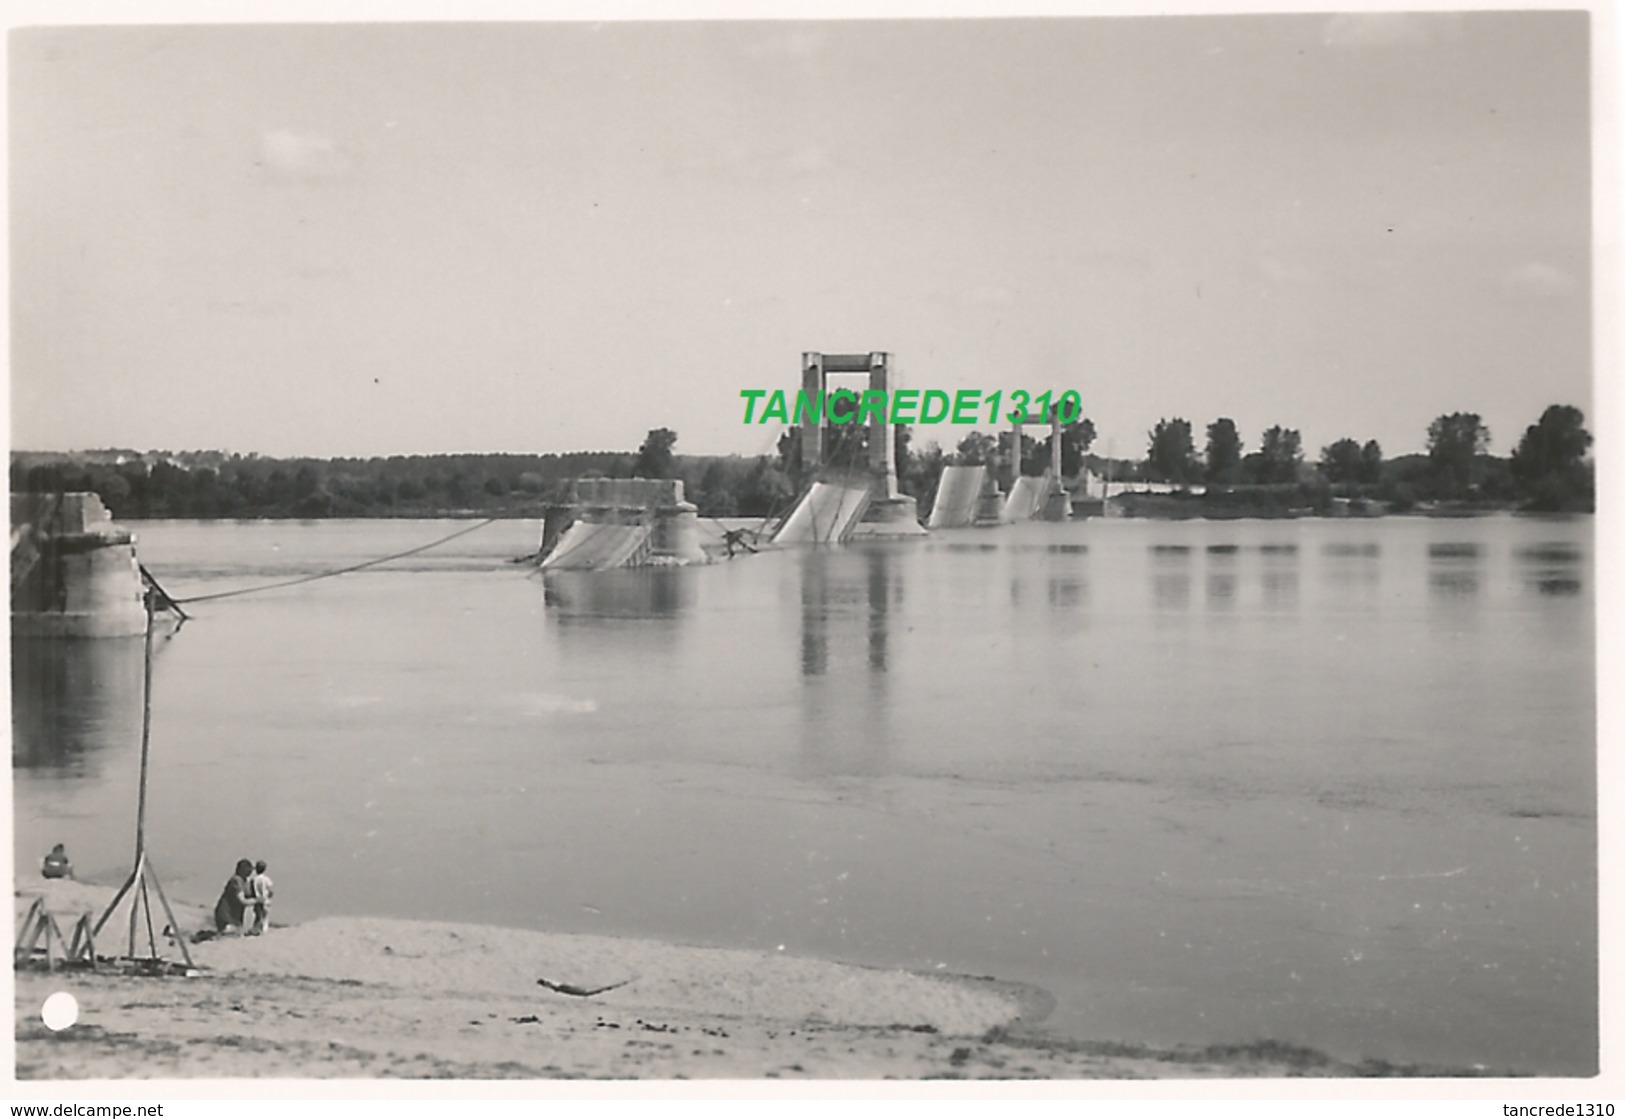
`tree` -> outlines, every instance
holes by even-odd
[[[678,438],[677,433],[666,428],[650,429],[632,466],[632,476],[641,478],[662,479],[673,477],[675,463],[673,448]]]
[[[1191,426],[1185,419],[1177,418],[1172,420],[1160,419],[1149,435],[1147,462],[1154,476],[1168,482],[1185,483],[1196,479],[1200,473],[1193,446]]]
[[[723,491],[729,489],[729,481],[723,459],[711,459],[707,464],[695,488],[700,492],[707,493]]]
[[[1261,437],[1260,449],[1253,463],[1254,480],[1263,483],[1283,484],[1297,481],[1297,467],[1302,460],[1301,439],[1299,431],[1275,425],[1264,431]]]
[[[685,478],[685,488],[689,500],[697,506],[701,515],[715,517],[737,515],[738,495],[742,488],[743,474],[738,468],[737,460],[711,458],[702,461],[704,466],[696,463],[689,476]],[[737,474],[741,485],[734,482]]]
[[[469,502],[473,488],[469,480],[462,470],[454,470],[444,486],[447,499],[454,507],[465,507]]]
[[[1040,476],[1048,466],[1048,459],[1047,455],[1041,457],[1038,453],[1039,443],[1034,437],[1022,430],[1020,440],[1019,461],[1018,468],[1014,470],[1014,476]],[[999,450],[1001,457],[1007,464],[1012,452],[1011,433],[1003,433],[998,436],[1000,444]]]
[[[1520,481],[1532,483],[1549,474],[1570,472],[1581,465],[1594,439],[1584,428],[1584,414],[1577,408],[1566,405],[1552,405],[1543,412],[1538,423],[1527,428],[1512,456],[1512,470]]]
[[[1381,482],[1383,458],[1381,448],[1378,442],[1374,439],[1368,441],[1361,450],[1361,472],[1360,481],[1367,484],[1375,485]]]
[[[979,431],[972,431],[959,442],[956,449],[956,465],[989,465],[994,462],[998,447],[997,440],[992,436]]]
[[[150,490],[153,501],[154,512],[161,514],[185,516],[191,512],[191,476],[188,470],[169,461],[161,460],[154,463],[150,475]],[[314,488],[313,476],[307,467],[302,469],[300,477],[305,478],[309,473],[310,489]]]
[[[739,515],[766,516],[780,512],[787,507],[796,495],[796,490],[787,476],[765,456],[758,459],[746,479],[742,491],[737,498],[737,507]]]
[[[300,466],[294,476],[292,486],[292,496],[296,502],[309,498],[317,492],[320,484],[320,478],[316,471],[310,464],[306,463]]]
[[[1081,418],[1071,423],[1064,424],[1061,429],[1061,472],[1064,477],[1075,477],[1084,470],[1086,456],[1096,436],[1095,426],[1089,418]],[[1047,469],[1050,462],[1052,435],[1044,438],[1035,449],[1035,454],[1041,465],[1041,469]]]
[[[130,507],[129,501],[131,490],[129,483],[120,473],[109,467],[99,467],[91,471],[90,476],[91,487],[100,497],[112,515],[116,518],[126,515]]]
[[[1476,413],[1454,413],[1437,417],[1428,427],[1428,454],[1435,476],[1448,497],[1467,491],[1469,487],[1474,457],[1487,451],[1490,441],[1490,433]]]
[[[912,428],[907,425],[894,425],[893,444],[894,461],[896,476],[900,479],[908,474],[911,463]]]
[[[1361,480],[1364,466],[1361,448],[1358,442],[1351,438],[1343,438],[1321,449],[1320,468],[1328,481],[1334,484],[1351,484]]]
[[[1531,495],[1530,507],[1537,510],[1590,509],[1594,506],[1594,479],[1585,455],[1594,440],[1584,426],[1584,415],[1577,407],[1553,404],[1544,411],[1538,423],[1529,427],[1511,456],[1511,473],[1523,490]]]
[[[942,472],[946,464],[946,456],[936,441],[930,441],[919,450],[911,453],[906,470],[899,464],[899,490],[916,498],[919,509],[928,509],[934,498]]]
[[[738,500],[731,491],[725,489],[712,492],[700,492],[693,499],[701,516],[716,518],[737,516],[739,511]]]
[[[826,423],[823,435],[823,458],[826,465],[843,468],[862,468],[867,462],[870,425],[850,422],[838,425]],[[842,414],[856,414],[856,406],[842,409]],[[830,404],[830,410],[834,411],[836,405]],[[850,404],[844,399],[838,403]]]
[[[738,510],[738,500],[731,474],[730,461],[719,458],[713,458],[706,461],[706,465],[692,485],[688,486],[689,498],[698,508],[701,515],[713,517],[734,516]]]
[[[778,466],[781,471],[799,483],[803,471],[802,452],[802,432],[799,426],[787,427],[777,440]]]
[[[1211,483],[1227,484],[1238,480],[1242,458],[1242,443],[1233,419],[1221,418],[1208,426],[1206,452],[1206,480]]]

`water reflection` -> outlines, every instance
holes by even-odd
[[[1322,546],[1321,553],[1328,561],[1323,568],[1327,582],[1342,589],[1358,587],[1368,591],[1380,585],[1380,565],[1381,547],[1373,542],[1331,542]]]
[[[1577,569],[1582,560],[1582,553],[1577,546],[1568,542],[1556,541],[1541,543],[1516,550],[1514,554],[1520,566],[1525,586],[1544,596],[1569,596],[1581,594],[1583,582]]]
[[[1207,576],[1206,589],[1206,596],[1209,607],[1224,610],[1233,610],[1236,604],[1237,590],[1237,577],[1231,572],[1209,572]]]
[[[95,775],[97,753],[108,748],[140,748],[144,675],[144,640],[137,638],[71,640],[42,638],[12,640],[12,693],[13,767],[53,772],[62,776]]]
[[[1086,603],[1088,599],[1088,589],[1086,581],[1074,576],[1051,575],[1048,582],[1048,605],[1054,609],[1068,609],[1077,607]]]
[[[829,592],[828,588],[827,565],[823,553],[811,552],[805,557],[801,570],[801,625],[800,629],[801,673],[803,677],[821,676],[827,672],[829,663],[828,634]]]
[[[803,676],[821,676],[830,670],[831,628],[842,628],[861,613],[866,617],[866,663],[871,671],[884,674],[888,668],[890,614],[904,601],[900,575],[893,570],[892,556],[884,547],[863,552],[861,577],[849,571],[852,554],[809,552],[803,558],[801,570],[801,671]]]
[[[1529,547],[1517,549],[1515,555],[1521,562],[1542,565],[1578,564],[1582,557],[1578,547],[1566,542],[1545,542]]]
[[[1473,542],[1440,542],[1429,544],[1428,552],[1430,562],[1429,588],[1432,595],[1444,599],[1472,597],[1479,592],[1481,584],[1480,566],[1484,556],[1484,546]]]
[[[1440,570],[1430,572],[1429,583],[1430,589],[1434,594],[1445,597],[1458,597],[1475,595],[1480,589],[1480,581],[1478,573],[1468,570]]]
[[[1060,612],[1077,608],[1088,603],[1088,583],[1082,577],[1068,573],[1049,572],[1044,577],[1045,598],[1041,604],[1034,594],[1029,593],[1029,587],[1036,587],[1037,579],[1031,576],[1011,575],[1009,582],[1009,599],[1012,611],[1012,620],[1019,626],[1026,623],[1030,616],[1023,617],[1023,607],[1031,605],[1047,624],[1058,622],[1064,617]]]
[[[1335,542],[1324,545],[1321,553],[1327,557],[1342,558],[1378,558],[1381,553],[1380,545],[1374,542],[1360,543]]]
[[[801,677],[803,681],[800,756],[803,769],[818,776],[873,775],[889,770],[889,708],[887,682],[890,665],[890,631],[893,615],[902,603],[902,585],[889,548],[881,547],[859,552],[812,551],[801,557]],[[860,670],[856,656],[842,654],[857,647],[861,639],[865,654]]]
[[[1089,545],[1068,543],[1062,544],[1039,544],[1027,542],[1011,542],[1001,548],[996,545],[989,545],[979,550],[1001,550],[1011,553],[1078,554],[1088,554]]]
[[[1154,572],[1152,576],[1153,595],[1155,608],[1162,612],[1181,612],[1189,609],[1191,595],[1191,576],[1187,573],[1170,573]]]
[[[887,669],[888,621],[893,603],[901,604],[903,595],[901,580],[893,576],[890,567],[890,553],[883,548],[867,552],[865,563],[867,578],[869,621],[868,638],[868,663],[871,670],[884,673]]]
[[[543,576],[545,601],[562,619],[583,620],[602,618],[675,618],[692,606],[694,597],[693,573],[676,568],[636,568],[594,572],[578,571],[550,572]]]
[[[1191,597],[1191,576],[1187,573],[1153,569],[1151,574],[1154,611],[1161,613],[1174,613],[1188,611]],[[1192,550],[1188,544],[1150,544],[1148,550],[1162,568],[1189,560]]]
[[[1264,558],[1261,575],[1262,603],[1268,609],[1279,611],[1291,611],[1297,607],[1300,587],[1300,574],[1298,569],[1299,549],[1297,543],[1263,543],[1257,548]]]
[[[1300,581],[1299,572],[1294,569],[1266,569],[1262,574],[1263,601],[1266,606],[1272,609],[1283,610],[1295,607],[1298,600]]]

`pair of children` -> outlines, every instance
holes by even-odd
[[[239,859],[233,875],[226,884],[215,910],[216,935],[222,934],[230,927],[238,927],[247,935],[260,935],[268,926],[268,910],[273,891],[272,882],[266,872],[267,864],[262,860],[257,863]],[[249,927],[249,918],[252,914],[253,924]]]

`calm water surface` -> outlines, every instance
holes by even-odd
[[[207,604],[156,656],[149,849],[173,895],[211,901],[238,856],[269,859],[284,920],[336,913],[379,914],[657,937],[1024,980],[1050,989],[1059,1003],[1046,1028],[1074,1037],[1160,1044],[1282,1040],[1339,1055],[1573,1075],[1595,1070],[1597,1027],[1593,565],[1590,521],[1496,519],[1189,523],[1101,521],[941,533],[921,542],[756,556],[696,569],[540,576],[504,562],[535,547],[536,525],[505,521],[401,563],[291,589]],[[64,841],[84,877],[117,884],[131,860],[140,731],[140,641],[15,646],[14,791],[18,867]],[[323,570],[419,545],[456,529],[455,522],[138,523],[141,558],[178,598]]]

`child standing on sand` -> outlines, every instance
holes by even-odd
[[[260,935],[268,926],[268,906],[273,893],[273,883],[267,873],[267,863],[263,860],[258,860],[254,867],[254,872],[247,880],[247,898],[252,907],[254,918],[253,926],[247,935]]]

